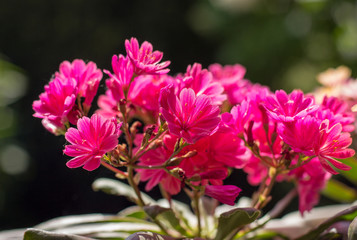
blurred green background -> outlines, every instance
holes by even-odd
[[[168,0],[136,1],[112,0],[60,0],[1,0],[0,6],[0,229],[27,227],[57,216],[95,212],[115,213],[128,204],[125,199],[92,192],[90,185],[96,177],[113,176],[103,168],[90,173],[80,169],[70,170],[65,165],[66,158],[62,153],[64,139],[56,137],[45,131],[39,120],[32,117],[32,105],[62,61],[79,58],[96,62],[99,68],[110,69],[112,54],[125,53],[124,40],[133,36],[142,41],[150,41],[156,50],[164,51],[164,60],[171,60],[171,73],[184,72],[188,64],[199,62],[205,67],[212,63],[230,64],[239,63],[247,68],[247,79],[268,85],[274,90],[282,88],[288,91],[296,87],[308,92],[317,86],[315,75],[330,67],[345,65],[351,68],[353,76],[357,68],[357,1],[347,0]],[[239,186],[244,189],[246,183],[240,181]],[[248,196],[249,191],[242,192]]]

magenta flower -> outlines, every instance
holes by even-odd
[[[73,79],[68,79],[64,80],[59,78],[54,78],[49,84],[45,86],[45,92],[39,95],[39,100],[33,102],[33,108],[36,113],[32,116],[43,119],[42,123],[46,128],[48,130],[56,135],[64,131],[65,131],[65,125],[69,120],[69,116],[71,112],[75,105],[77,89],[77,82]]]
[[[130,89],[128,98],[130,99],[132,103],[151,113],[156,118],[159,112],[158,100],[159,98],[161,89],[165,87],[174,82],[173,78],[171,76],[164,74],[160,75],[142,75],[137,77],[132,83]]]
[[[251,158],[251,153],[245,145],[243,140],[238,137],[234,134],[230,133],[220,133],[218,132],[208,137],[209,141],[209,148],[206,150],[208,158],[217,162],[219,162],[227,166],[241,169],[247,162]]]
[[[274,119],[278,121],[285,122],[292,122],[296,120],[314,112],[318,109],[318,105],[315,105],[313,99],[309,97],[305,99],[303,92],[299,90],[294,90],[291,94],[287,95],[285,91],[281,90],[277,90],[273,96],[267,96],[265,105],[264,105],[267,110],[267,113]]]
[[[110,78],[106,81],[106,86],[107,84],[108,89],[110,89],[115,100],[119,102],[120,100],[124,98],[124,92],[128,92],[130,83],[132,79],[133,75],[133,67],[129,58],[125,57],[122,55],[116,56],[118,55],[114,55],[112,58],[112,68],[114,72],[114,74],[110,73],[108,70],[104,70],[105,73],[109,75]]]
[[[318,137],[319,137],[319,127],[321,121],[309,115],[301,119],[299,119],[294,123],[287,123],[280,126],[278,131],[284,142],[288,144],[294,151],[299,153],[303,153],[308,156],[314,155],[314,147]]]
[[[224,113],[222,114],[221,129],[224,131],[232,131],[236,134],[238,135],[242,135],[246,126],[247,122],[250,120],[251,108],[250,103],[244,100],[240,105],[237,105],[232,108],[230,113]]]
[[[227,95],[223,94],[224,90],[223,86],[218,82],[214,81],[212,74],[206,69],[202,69],[202,65],[194,62],[193,66],[189,65],[184,76],[179,76],[177,81],[180,81],[182,85],[180,89],[187,88],[192,88],[197,95],[198,96],[202,94],[209,96],[214,104],[218,105],[223,103],[223,101],[227,99]]]
[[[298,189],[299,197],[299,210],[302,216],[305,211],[310,211],[314,206],[318,204],[320,196],[319,192],[324,188],[326,183],[330,178],[331,174],[325,171],[324,170],[319,161],[318,158],[313,158],[310,162],[298,168],[293,170],[290,174],[292,176],[297,180]]]
[[[339,174],[329,165],[331,164],[335,167],[342,170],[350,170],[351,168],[350,166],[346,165],[335,159],[336,158],[342,159],[352,157],[355,153],[354,149],[349,149],[348,146],[350,146],[352,142],[352,138],[351,138],[349,133],[342,133],[342,125],[338,123],[334,125],[330,126],[329,120],[323,120],[320,126],[320,132],[319,137],[316,142],[314,147],[315,155],[319,158],[320,162],[325,169],[332,174]]]
[[[78,88],[77,94],[81,97],[85,98],[83,105],[87,108],[89,108],[97,92],[99,84],[102,78],[102,74],[101,70],[97,68],[96,64],[93,62],[88,62],[86,65],[83,60],[75,59],[72,63],[65,61],[60,64],[59,72],[56,72],[56,77],[64,79],[70,79],[72,78],[76,80]]]
[[[134,67],[134,73],[138,75],[145,74],[165,74],[169,72],[169,69],[165,68],[170,64],[170,61],[166,61],[161,63],[159,63],[163,57],[163,53],[159,51],[154,51],[153,53],[153,48],[151,43],[144,41],[140,47],[138,42],[136,38],[131,38],[130,41],[128,40],[125,41],[125,46],[127,54],[131,61]]]
[[[201,138],[212,134],[220,122],[219,111],[220,113],[218,106],[213,105],[210,98],[203,94],[197,97],[192,89],[184,89],[180,92],[179,97],[176,96],[173,85],[169,85],[161,90],[159,101],[160,108],[163,118],[167,121],[169,130],[172,134],[182,138],[187,142],[192,144]]]
[[[120,111],[119,110],[118,103],[114,98],[111,91],[108,89],[104,95],[100,95],[98,98],[97,102],[99,109],[95,112],[97,113],[104,117],[109,119],[115,117],[122,117],[122,115]]]
[[[71,144],[66,146],[63,153],[74,158],[68,161],[66,165],[70,168],[75,168],[83,166],[83,168],[89,171],[97,169],[100,165],[103,155],[115,149],[118,144],[118,140],[120,133],[120,128],[121,124],[118,124],[116,119],[107,119],[95,113],[90,119],[88,117],[84,117],[78,120],[77,125],[78,129],[73,128],[69,128],[65,135],[66,140]]]
[[[209,185],[205,186],[205,195],[212,197],[225,204],[232,205],[232,207],[235,203],[234,202],[241,191],[241,189],[233,185]]]
[[[350,110],[348,106],[347,102],[344,101],[335,97],[329,97],[325,96],[318,112],[317,111],[318,118],[322,119],[320,120],[328,119],[330,120],[330,124],[337,123],[341,123],[344,132],[351,132],[355,130],[355,126],[353,124],[355,121],[355,116]]]
[[[213,77],[214,80],[221,83],[226,90],[229,86],[237,84],[242,80],[246,72],[246,68],[239,64],[223,66],[217,63],[214,64],[210,65],[208,68],[211,73],[212,73]]]
[[[181,191],[181,181],[168,173],[163,169],[136,169],[136,171],[140,173],[140,181],[147,181],[145,188],[146,191],[149,191],[158,184],[160,183],[161,185],[169,194],[174,195]],[[173,149],[167,148],[166,145],[171,143],[167,142],[175,141],[177,138],[173,136],[166,134],[163,139],[163,144],[157,148],[149,151],[144,154],[140,159],[139,166],[158,166],[163,164],[170,157],[173,152]],[[141,142],[142,135],[137,137],[136,141]]]

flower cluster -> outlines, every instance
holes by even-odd
[[[329,178],[341,170],[345,171],[351,168],[339,160],[352,157],[355,151],[350,148],[355,118],[344,99],[325,96],[322,101],[297,89],[288,94],[283,90],[271,91],[268,87],[255,84],[244,78],[246,69],[239,64],[223,66],[214,63],[205,69],[198,63],[190,64],[185,72],[169,76],[169,61],[161,62],[163,55],[161,51],[153,51],[152,45],[145,41],[140,46],[136,38],[125,41],[126,55],[113,55],[112,60],[112,71],[102,70],[107,76],[105,94],[98,97],[98,110],[89,118],[88,113],[103,74],[92,61],[85,64],[83,60],[65,61],[33,106],[35,117],[41,118],[44,126],[55,135],[64,134],[68,144],[63,152],[72,158],[66,165],[71,168],[82,167],[90,172],[102,165],[115,172],[118,176],[127,178],[132,187],[137,188],[134,178],[146,182],[146,191],[159,184],[166,197],[177,194],[183,190],[194,200],[205,194],[231,206],[242,189],[233,185],[223,185],[232,169],[244,170],[251,185],[262,185],[252,200],[252,206],[260,210],[268,203],[271,190],[276,181],[288,181],[296,184],[299,194],[299,208],[302,213],[309,210],[318,203],[320,192]],[[146,205],[139,196],[139,205]],[[118,140],[122,134],[123,142]]]

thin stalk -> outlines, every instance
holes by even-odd
[[[138,169],[162,169],[166,167],[164,163],[163,165],[146,165],[148,166],[140,165],[132,165],[133,168]]]
[[[196,190],[195,189],[193,198],[195,213],[196,213],[197,221],[197,230],[198,228],[197,237],[199,237],[200,239],[202,230],[201,223],[200,209],[199,202],[200,195],[199,192]]]
[[[161,132],[160,133],[160,129],[159,131],[155,137],[147,142],[145,145],[140,147],[139,150],[138,150],[133,158],[135,160],[133,160],[134,162],[138,159],[144,154],[145,154],[145,153],[144,149],[145,150],[148,145],[149,147],[149,145],[160,137],[164,135],[164,133],[168,130],[165,130]]]
[[[254,206],[254,208],[259,209],[263,208],[268,202],[270,199],[268,198],[273,187],[275,183],[277,175],[278,175],[278,171],[274,168],[274,169],[271,168],[273,172],[274,171],[271,177],[270,181],[268,185],[265,185],[263,192],[259,197],[258,195],[258,201]]]
[[[137,185],[138,184],[135,184],[133,177],[133,167],[129,165],[128,168],[128,178],[127,178],[130,185],[134,190],[138,198],[137,204],[141,207],[144,207],[146,205],[142,198],[141,193]]]
[[[112,166],[105,161],[106,160],[101,159],[101,164],[108,169],[113,172],[117,174],[119,174],[126,177],[127,179],[128,177],[128,173],[122,171]]]

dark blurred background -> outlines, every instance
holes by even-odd
[[[317,86],[315,75],[330,67],[345,65],[351,68],[354,73],[357,68],[357,33],[356,2],[351,0],[171,0],[134,1],[108,0],[64,0],[60,1],[44,0],[1,0],[0,5],[0,230],[32,226],[46,220],[63,215],[101,212],[106,213],[116,213],[129,203],[124,198],[105,195],[91,190],[91,182],[100,177],[113,177],[105,168],[90,172],[81,169],[68,169],[65,165],[67,157],[62,154],[64,139],[53,136],[42,127],[40,120],[32,117],[33,111],[31,106],[63,60],[72,60],[76,58],[93,61],[102,69],[110,69],[112,54],[125,53],[124,40],[133,36],[142,41],[150,41],[156,50],[164,51],[164,60],[171,60],[171,73],[184,72],[188,64],[199,62],[205,67],[212,63],[230,64],[239,63],[247,68],[247,79],[268,85],[274,90],[282,88],[288,91],[296,87],[308,92]],[[237,183],[243,190],[246,182]],[[249,195],[249,190],[242,194]]]

